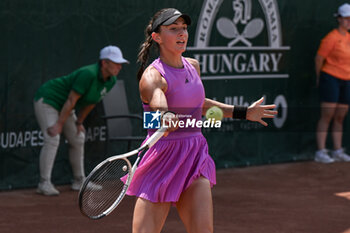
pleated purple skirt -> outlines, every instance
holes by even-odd
[[[216,178],[215,163],[208,153],[208,146],[206,140],[202,134],[197,134],[179,139],[171,139],[163,138],[157,142],[154,146],[147,151],[141,161],[135,173],[132,182],[126,194],[143,198],[152,202],[170,202],[174,203],[178,201],[182,192],[188,188],[194,180],[202,176],[207,178],[212,186],[216,184]]]

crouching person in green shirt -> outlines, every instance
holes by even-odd
[[[69,144],[69,160],[72,168],[74,179],[71,188],[78,191],[85,179],[84,164],[84,153],[85,131],[83,122],[86,117],[95,106],[108,92],[113,87],[117,80],[116,76],[122,68],[122,63],[130,63],[122,57],[122,53],[118,47],[114,46],[107,46],[100,51],[100,59],[98,63],[82,67],[68,75],[50,80],[42,85],[36,93],[34,100],[34,109],[37,120],[44,137],[44,142],[40,154],[40,181],[36,192],[45,195],[59,195],[59,191],[54,186],[51,181],[51,175],[60,139],[60,134],[63,133]],[[76,115],[75,110],[79,113]]]

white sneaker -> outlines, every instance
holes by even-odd
[[[59,195],[60,193],[54,186],[51,182],[47,181],[43,181],[38,184],[38,187],[36,191],[38,194],[42,194],[48,196],[52,196]]]
[[[350,162],[350,157],[349,155],[345,153],[343,148],[331,152],[332,156],[332,158],[336,161],[341,161]]]
[[[326,163],[333,163],[335,160],[329,156],[327,152],[329,152],[325,149],[320,150],[316,151],[314,160],[317,162]]]

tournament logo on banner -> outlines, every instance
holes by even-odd
[[[282,79],[290,78],[283,63],[285,54],[290,48],[282,45],[282,40],[281,25],[278,8],[276,0],[233,0],[229,1],[219,0],[205,0],[199,18],[193,47],[188,47],[188,51],[200,62],[201,66],[202,80],[237,79],[278,78]]]
[[[201,69],[201,76],[202,80],[233,80],[238,79],[249,80],[276,79],[285,80],[289,78],[287,67],[288,62],[286,58],[286,53],[290,50],[290,46],[284,46],[282,42],[282,30],[280,17],[277,2],[276,0],[204,0],[202,7],[201,12],[199,17],[193,45],[187,48],[189,56],[193,57],[199,61]],[[279,115],[273,119],[274,124],[276,128],[282,128],[286,120],[288,104],[284,94],[275,93],[274,102],[279,110]],[[244,98],[241,96],[225,97],[225,103],[229,104],[250,105],[246,102],[236,100]]]

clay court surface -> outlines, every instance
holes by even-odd
[[[216,233],[350,233],[350,163],[321,164],[313,162],[300,162],[294,163],[217,170],[217,185],[213,188],[214,210],[214,228]],[[31,189],[0,192],[0,233],[94,233],[131,232],[131,225],[134,199],[128,196],[117,209],[110,215],[100,220],[91,220],[81,215],[77,203],[77,192],[70,191],[69,186],[57,186],[62,195],[55,197],[47,197],[35,194],[35,190]],[[171,233],[186,232],[177,215],[176,210],[173,206],[162,232]]]

